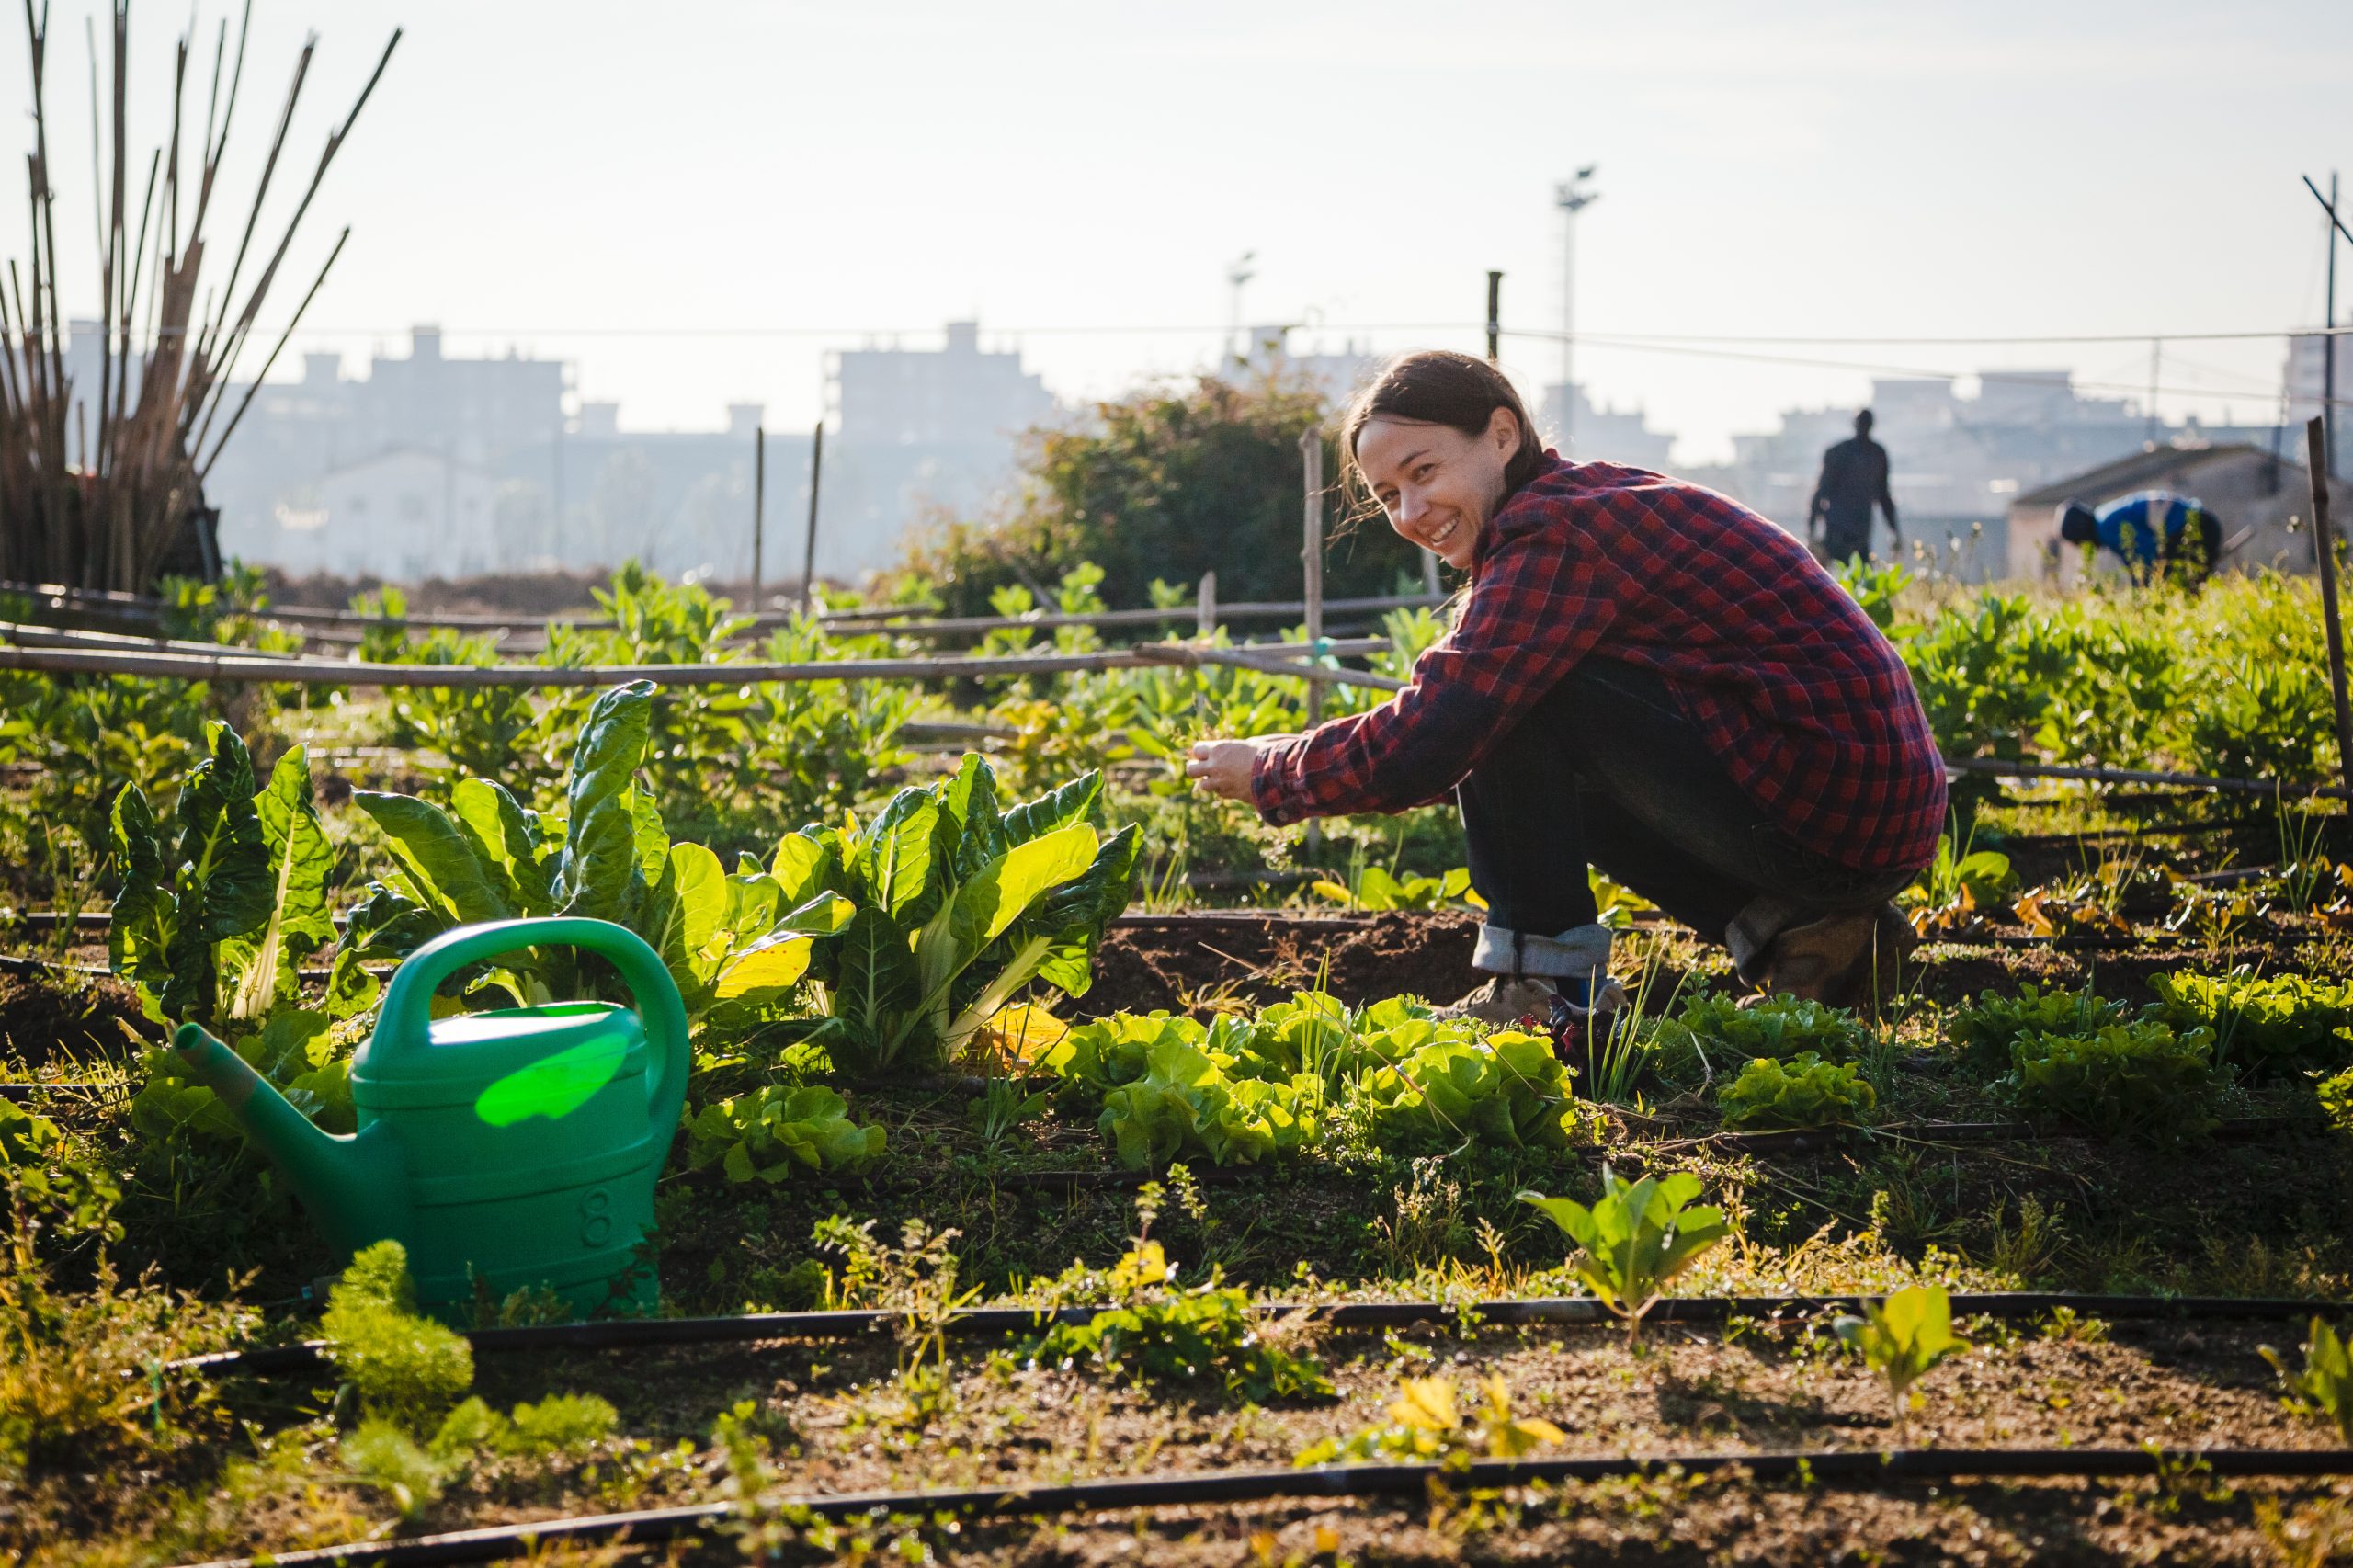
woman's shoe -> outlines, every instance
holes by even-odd
[[[1454,1004],[1435,1010],[1438,1019],[1475,1019],[1498,1026],[1532,1018],[1538,1026],[1559,1030],[1586,1018],[1610,1014],[1628,1005],[1627,993],[1614,977],[1603,977],[1596,988],[1581,983],[1556,983],[1540,978],[1495,976]],[[1592,993],[1589,1002],[1578,1001],[1575,994]]]
[[[1756,983],[1765,994],[1786,994],[1840,1007],[1886,1006],[1901,993],[1901,967],[1917,946],[1917,936],[1892,903],[1871,910],[1840,912],[1782,930],[1769,945]]]

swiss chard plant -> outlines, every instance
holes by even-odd
[[[333,1026],[372,1006],[378,985],[355,961],[338,961],[322,1006],[306,1006],[298,966],[335,937],[326,894],[335,859],[317,811],[302,747],[287,752],[257,791],[249,754],[233,728],[216,722],[208,732],[208,754],[184,781],[169,827],[160,824],[142,790],[126,786],[112,811],[113,852],[120,884],[108,930],[110,967],[136,989],[145,1012],[159,1022],[204,1021],[291,1101],[332,1131],[353,1126],[346,1047],[335,1040]],[[169,1052],[154,1051],[132,1106],[133,1124],[152,1137],[168,1137],[186,1130],[241,1146],[243,1133],[211,1090],[187,1078]]]
[[[2287,1391],[2285,1402],[2291,1410],[2330,1421],[2347,1443],[2353,1445],[2353,1335],[2339,1335],[2323,1318],[2312,1318],[2303,1349],[2305,1360],[2302,1370],[2291,1370],[2282,1357],[2269,1346],[2258,1347],[2279,1373]]]
[[[1540,1210],[1580,1246],[1572,1266],[1605,1308],[1627,1323],[1630,1346],[1635,1340],[1642,1319],[1661,1297],[1667,1284],[1730,1234],[1721,1208],[1693,1205],[1703,1190],[1699,1177],[1687,1171],[1623,1184],[1605,1164],[1602,1197],[1591,1206],[1525,1190],[1518,1198]]]
[[[562,818],[532,812],[495,781],[468,777],[456,784],[448,809],[410,795],[358,791],[354,801],[385,834],[394,866],[352,912],[340,960],[403,959],[425,941],[457,926],[523,916],[576,915],[621,924],[643,937],[662,958],[696,1022],[739,1023],[756,1020],[791,998],[808,966],[812,938],[843,929],[852,911],[840,894],[820,888],[790,901],[780,881],[746,856],[731,873],[705,846],[671,842],[659,813],[635,776],[646,750],[653,687],[642,681],[604,692],[593,705],[574,748]],[[499,960],[506,986],[527,1003],[588,996],[610,983],[584,969],[571,949],[533,950]]]
[[[787,901],[803,908],[829,896],[847,900],[855,915],[817,945],[825,1018],[812,1035],[842,1067],[863,1074],[935,1068],[954,1059],[1016,994],[1035,982],[1076,997],[1091,988],[1094,952],[1108,924],[1126,907],[1139,842],[1132,825],[1105,837],[1092,823],[1102,786],[1091,773],[1032,801],[1001,809],[993,771],[982,757],[968,755],[955,777],[930,787],[904,789],[867,823],[804,828],[780,842],[772,869]]]
[[[1861,1316],[1840,1316],[1832,1325],[1838,1337],[1860,1355],[1866,1365],[1881,1378],[1895,1405],[1899,1422],[1920,1403],[1913,1384],[1945,1359],[1971,1349],[1969,1343],[1952,1333],[1949,1294],[1945,1288],[1915,1285],[1893,1293],[1882,1301],[1864,1301]]]
[[[1347,909],[1372,912],[1403,911],[1429,912],[1471,894],[1470,871],[1460,867],[1435,877],[1410,872],[1399,875],[1376,865],[1359,867],[1350,886],[1324,879],[1313,882],[1312,892]]]

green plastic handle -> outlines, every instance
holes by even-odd
[[[636,933],[611,922],[574,915],[506,920],[457,927],[417,948],[393,974],[386,993],[377,1030],[369,1047],[372,1064],[430,1047],[430,1001],[440,983],[463,967],[530,946],[569,946],[597,952],[612,961],[630,988],[656,1066],[648,1099],[659,1120],[665,1105],[672,1120],[682,1105],[689,1059],[688,1020],[680,994],[658,954]]]

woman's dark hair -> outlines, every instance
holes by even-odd
[[[1441,426],[1475,437],[1484,434],[1497,407],[1509,410],[1518,424],[1521,442],[1505,470],[1506,495],[1512,494],[1535,476],[1545,451],[1517,390],[1498,369],[1480,358],[1452,351],[1427,350],[1406,354],[1389,362],[1373,381],[1351,401],[1340,428],[1347,483],[1362,498],[1368,491],[1355,456],[1360,431],[1373,418],[1386,416]]]

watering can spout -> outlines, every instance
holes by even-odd
[[[369,1135],[337,1136],[323,1131],[229,1047],[200,1026],[190,1022],[175,1032],[172,1049],[185,1070],[214,1093],[253,1141],[276,1165],[313,1218],[345,1251],[354,1251],[396,1231],[407,1206],[398,1151]]]

